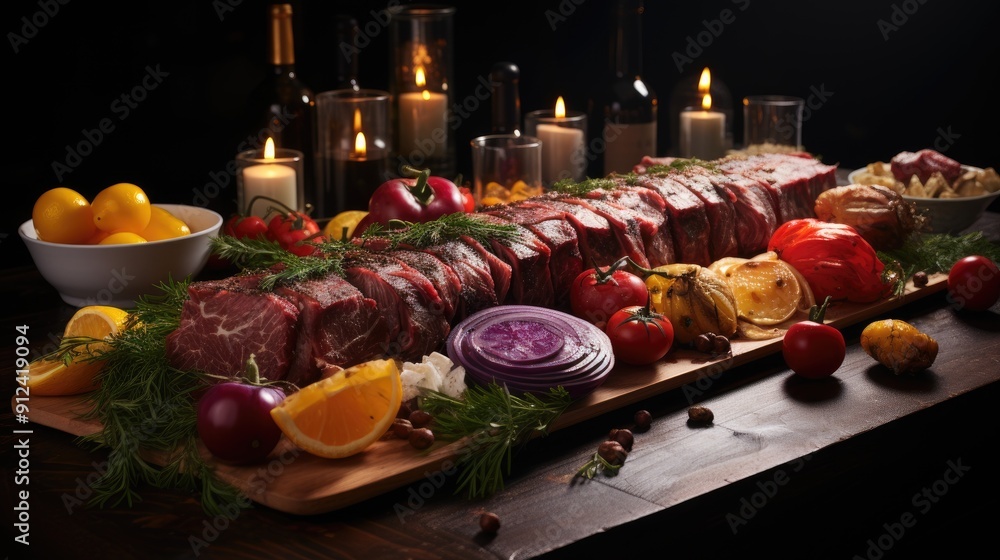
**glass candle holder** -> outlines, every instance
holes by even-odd
[[[456,9],[450,6],[436,5],[409,5],[390,12],[390,91],[393,101],[393,125],[397,168],[407,165],[418,168],[429,168],[434,175],[455,176],[455,136],[448,125],[453,101],[453,22]]]
[[[542,179],[542,144],[539,138],[516,134],[496,134],[477,137],[471,141],[473,176],[473,194],[478,204],[486,206],[509,201],[515,198],[524,198],[541,194],[543,190]]]
[[[389,124],[389,92],[366,89],[342,89],[323,92],[317,96],[317,123],[320,166],[320,185],[316,217],[329,218],[345,210],[367,210],[370,197],[376,188],[389,178],[390,135]]]
[[[802,149],[802,123],[805,100],[799,97],[783,95],[753,95],[743,98],[744,146],[767,144],[791,146],[797,149]]]
[[[281,206],[298,211],[305,211],[304,182],[305,169],[303,152],[297,150],[281,148],[273,148],[273,140],[269,138],[263,149],[254,149],[241,152],[236,156],[237,172],[237,207],[239,212],[245,215],[264,217],[272,206],[284,211]]]
[[[585,113],[574,111],[535,110],[525,115],[525,134],[540,139],[542,146],[542,182],[546,188],[561,180],[568,179],[579,182],[586,178],[587,161],[586,144],[587,118]],[[564,112],[564,116],[556,116]]]

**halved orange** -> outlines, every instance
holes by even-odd
[[[32,361],[28,368],[28,386],[33,395],[47,396],[70,395],[79,394],[96,389],[98,385],[97,376],[106,363],[102,360],[85,360],[79,357],[68,362],[39,359]],[[114,335],[124,326],[128,313],[124,310],[109,306],[94,305],[81,308],[72,316],[65,328],[63,338],[82,337],[104,340]],[[107,345],[103,343],[95,343],[79,349],[84,352],[92,354],[107,349]]]
[[[391,426],[402,402],[402,386],[398,365],[391,359],[369,361],[335,373],[331,376],[306,386],[289,396],[279,405],[271,410],[272,417],[284,434],[301,449],[318,456],[328,458],[343,458],[359,453],[383,436]]]

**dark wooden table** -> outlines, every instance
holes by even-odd
[[[534,440],[519,453],[505,490],[488,499],[472,501],[454,493],[453,478],[428,474],[441,488],[421,482],[329,514],[299,517],[257,506],[231,521],[207,518],[194,495],[172,490],[142,489],[143,501],[132,506],[90,510],[77,504],[105,456],[78,446],[72,436],[40,425],[16,425],[10,410],[3,411],[0,454],[3,467],[4,545],[11,557],[84,558],[531,558],[675,557],[680,558],[902,558],[968,554],[991,549],[1000,523],[997,445],[999,421],[994,414],[1000,399],[1000,306],[976,315],[952,309],[942,292],[893,311],[890,316],[909,321],[938,340],[941,351],[932,369],[914,377],[896,378],[863,353],[857,341],[864,324],[844,329],[849,347],[845,363],[832,379],[809,383],[794,377],[777,354]],[[51,342],[73,312],[31,268],[5,270],[0,281],[5,297],[3,326],[13,342],[16,325],[29,325],[34,350]],[[635,448],[619,475],[575,483],[572,474],[588,459],[610,428],[631,426],[634,411],[646,408],[655,416],[651,431],[636,434]],[[29,427],[29,547],[14,542],[19,485],[14,483],[21,451],[14,429]],[[708,428],[687,425],[687,408],[694,403],[710,407],[716,418]],[[479,534],[478,515],[487,510],[499,514],[503,528],[492,538]],[[975,227],[1000,240],[1000,215],[990,212]],[[4,387],[13,393],[13,354],[3,365]]]

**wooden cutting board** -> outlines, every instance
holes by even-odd
[[[216,465],[218,477],[243,491],[253,501],[287,513],[307,515],[333,511],[418,481],[440,485],[440,472],[451,473],[462,450],[461,443],[438,443],[426,452],[415,451],[406,441],[394,439],[380,440],[361,453],[345,459],[326,459],[310,455],[284,439],[266,462],[250,466]],[[710,360],[705,355],[678,348],[656,366],[637,367],[617,366],[603,385],[575,403],[555,421],[550,430],[561,429],[709,376],[715,377],[728,369],[782,351],[780,337],[761,341],[733,340],[731,356]],[[99,423],[79,419],[88,406],[77,397],[31,397],[29,417],[32,422],[79,436],[89,435],[102,429]],[[918,289],[910,284],[903,296],[868,305],[838,303],[827,310],[827,322],[839,328],[854,325],[946,288],[946,275],[931,275],[928,286]],[[161,457],[149,456],[151,461],[163,464]]]

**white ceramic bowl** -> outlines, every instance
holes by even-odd
[[[917,208],[928,220],[928,231],[932,233],[957,233],[967,229],[980,218],[993,201],[1000,197],[1000,190],[993,193],[979,196],[954,198],[926,198],[901,195],[905,201],[914,203]],[[867,170],[863,168],[851,172],[848,177],[849,182],[855,183],[858,175]],[[964,170],[980,171],[979,167],[963,166]]]
[[[132,308],[139,295],[160,293],[158,286],[169,279],[180,280],[197,275],[204,267],[210,255],[210,239],[219,234],[223,221],[222,215],[208,209],[184,205],[156,204],[186,222],[193,233],[183,237],[137,244],[107,245],[77,245],[46,242],[38,239],[31,219],[23,223],[18,231],[42,277],[58,291],[64,302],[77,307],[89,305],[108,305],[123,308]]]

